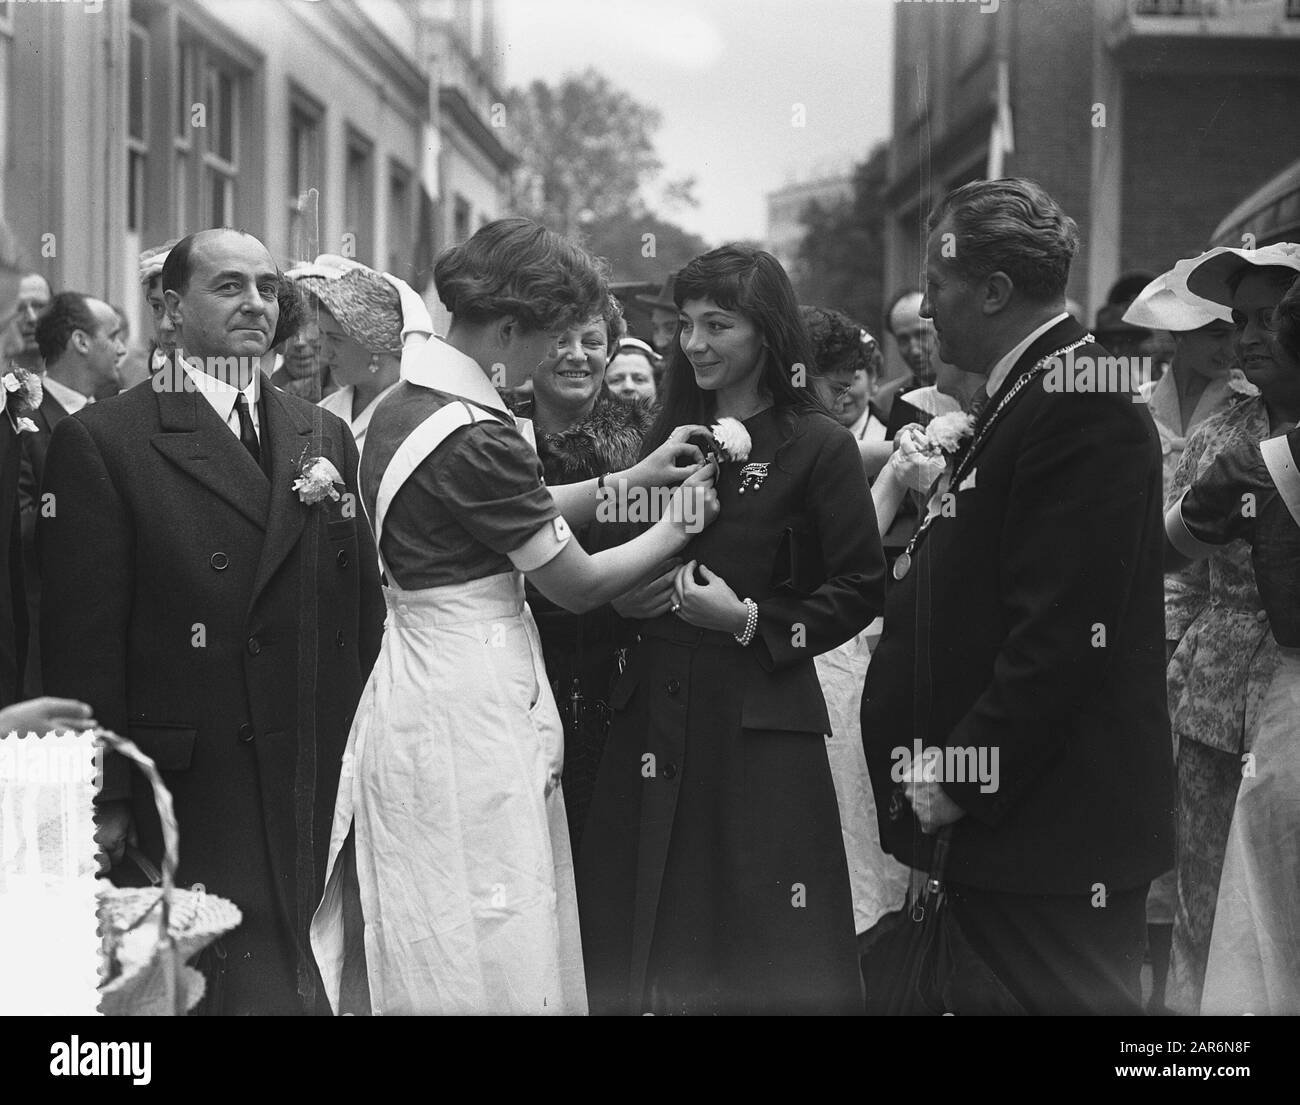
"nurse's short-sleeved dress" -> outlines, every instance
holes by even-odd
[[[333,1008],[338,1011],[345,950],[344,878],[350,864],[338,862],[353,832],[370,1002],[375,1014],[570,1014],[587,1012],[572,865],[560,779],[564,739],[532,615],[524,602],[522,572],[544,565],[565,546],[569,532],[543,482],[538,457],[506,413],[405,379],[379,405],[369,427],[359,483],[386,577],[387,618],[381,652],[360,702],[345,753],[331,839],[326,891],[312,926],[312,942]],[[444,346],[438,356],[460,357]]]
[[[1187,556],[1205,555],[1238,537],[1249,543],[1260,594],[1281,658],[1265,696],[1233,811],[1211,935],[1200,1012],[1211,1015],[1300,1015],[1300,429],[1285,436],[1237,446],[1222,453],[1171,509],[1165,522],[1172,544]]]

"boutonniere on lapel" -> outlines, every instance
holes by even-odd
[[[743,424],[737,419],[730,417],[721,417],[710,429],[709,433],[694,435],[691,440],[700,446],[707,458],[715,459],[720,465],[724,462],[743,462],[747,460],[752,448],[752,439]],[[759,490],[768,473],[768,462],[745,464],[741,471],[741,482],[739,493],[743,495],[747,489]]]
[[[43,389],[39,375],[21,366],[11,365],[0,379],[3,388],[5,409],[17,432],[38,432],[38,427],[31,417],[39,408],[43,399]]]
[[[341,496],[338,487],[344,484],[343,478],[331,461],[323,456],[308,457],[306,446],[296,466],[296,475],[292,487],[302,503],[309,506],[317,504],[328,498],[334,501],[340,500]]]
[[[1232,368],[1229,373],[1227,380],[1227,386],[1231,394],[1230,399],[1236,403],[1247,398],[1254,398],[1260,395],[1260,389],[1247,379],[1243,371],[1238,368]]]
[[[898,446],[891,459],[903,483],[911,489],[923,493],[928,490],[946,469],[949,459],[973,433],[975,417],[965,412],[952,412],[934,418],[924,429],[914,424],[903,427],[898,433]]]

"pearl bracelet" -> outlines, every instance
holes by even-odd
[[[743,600],[747,610],[747,619],[745,627],[742,633],[733,635],[739,644],[743,646],[748,646],[755,635],[758,623],[758,606],[756,602],[748,597]]]

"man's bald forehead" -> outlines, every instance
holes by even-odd
[[[894,306],[891,312],[890,326],[891,330],[897,330],[893,320],[897,318],[899,323],[903,323],[910,319],[914,321],[918,319],[921,304],[923,300],[923,294],[919,292],[911,292],[902,296]]]
[[[184,238],[171,249],[160,273],[160,283],[164,291],[172,290],[184,295],[199,264],[210,265],[223,254],[242,253],[249,259],[253,253],[260,253],[259,263],[264,259],[268,271],[278,273],[278,269],[264,243],[247,232],[230,228],[215,228],[197,232]]]
[[[218,228],[198,232],[194,235],[191,250],[193,259],[205,258],[210,254],[226,247],[259,251],[266,256],[272,268],[276,267],[265,244],[251,234],[244,231],[227,228]]]

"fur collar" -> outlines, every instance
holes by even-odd
[[[588,417],[562,432],[537,435],[538,452],[543,464],[546,482],[556,485],[574,483],[631,467],[638,459],[643,439],[654,419],[655,407],[648,401],[628,401],[615,398],[602,391]],[[515,414],[532,418],[533,406],[530,401],[517,405]]]

